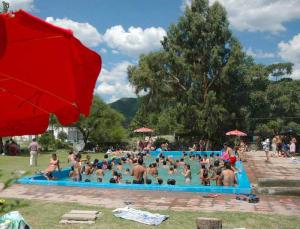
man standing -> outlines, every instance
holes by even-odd
[[[224,163],[225,168],[222,172],[221,177],[224,186],[236,186],[234,185],[238,182],[237,181],[234,171],[233,171],[231,166],[229,162],[225,162],[227,163]]]
[[[270,161],[269,157],[270,145],[270,141],[268,137],[263,143],[262,141],[262,145],[266,155],[266,162],[269,162]]]
[[[39,147],[38,143],[37,143],[35,138],[33,138],[32,141],[28,147],[30,154],[30,166],[37,166],[37,163],[38,151],[40,147]]]
[[[130,174],[134,177],[133,184],[144,184],[144,182],[146,179],[146,170],[144,166],[143,165],[143,158],[139,158],[138,160],[138,164],[134,166],[133,171],[132,169],[132,174]]]

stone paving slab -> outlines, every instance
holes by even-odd
[[[116,208],[125,206],[125,201],[132,202],[131,206],[139,208],[146,208],[152,210],[161,210],[188,211],[206,211],[210,212],[219,211],[243,212],[290,215],[300,215],[300,197],[270,196],[260,196],[260,202],[256,204],[252,204],[242,201],[236,200],[234,195],[221,195],[215,198],[206,198],[202,195],[198,193],[157,191],[125,190],[110,189],[90,188],[68,187],[56,186],[49,186],[27,185],[16,184],[0,193],[0,197],[5,198],[15,198],[46,201],[53,202],[69,202],[87,205],[95,205],[107,208]]]
[[[269,178],[281,180],[288,180],[286,179],[295,180],[300,180],[300,164],[293,163],[290,158],[276,157],[270,157],[270,163],[265,162],[265,151],[252,151],[246,153],[248,161],[244,163],[244,166],[251,183],[257,183],[257,180],[261,178]]]

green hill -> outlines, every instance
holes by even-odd
[[[110,104],[109,105],[114,109],[118,111],[123,114],[126,120],[125,123],[126,125],[130,125],[129,124],[135,115],[138,109],[138,99],[136,98],[122,98]]]

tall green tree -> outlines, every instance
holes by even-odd
[[[90,140],[99,144],[110,142],[108,143],[116,143],[120,142],[126,138],[126,131],[123,126],[124,117],[120,113],[113,109],[108,105],[103,102],[99,97],[95,96],[93,102],[91,109],[90,115],[87,117],[80,117],[80,121],[73,125],[82,133],[84,142],[86,143]]]
[[[141,100],[139,110],[132,124],[142,122],[147,123],[161,132],[174,131],[178,133],[188,133],[206,138],[220,140],[220,135],[224,136],[224,132],[232,128],[240,128],[253,131],[258,123],[250,118],[261,116],[268,111],[267,100],[265,92],[270,82],[270,77],[279,77],[291,73],[292,66],[288,63],[280,63],[267,66],[255,63],[252,58],[246,55],[237,39],[231,33],[225,9],[217,2],[209,6],[208,0],[193,0],[190,8],[186,8],[184,15],[180,17],[178,23],[170,26],[166,36],[162,42],[163,50],[146,55],[142,55],[137,66],[132,66],[128,68],[129,81],[135,86],[137,94],[143,91],[148,92]]]

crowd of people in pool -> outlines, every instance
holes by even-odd
[[[177,181],[175,177],[164,180],[159,171],[159,168],[165,170],[170,175],[176,174],[182,176],[186,184],[190,184],[192,179],[198,179],[201,184],[206,186],[214,184],[218,186],[235,186],[237,183],[237,177],[238,169],[234,166],[238,157],[230,147],[224,144],[224,151],[222,154],[214,153],[207,155],[200,155],[193,151],[182,152],[181,157],[177,159],[170,156],[165,156],[162,150],[154,161],[146,166],[145,160],[151,156],[147,152],[139,153],[126,153],[119,157],[115,157],[109,158],[108,154],[104,155],[104,160],[100,160],[96,159],[92,160],[90,155],[86,155],[85,159],[78,153],[70,152],[68,158],[68,163],[70,163],[71,169],[69,176],[74,181],[78,182],[83,181],[87,182],[91,181],[88,177],[96,176],[97,182],[103,182],[105,174],[110,174],[109,183],[115,183],[138,184],[163,184],[176,185]],[[46,170],[41,172],[49,180],[55,179],[53,172],[59,168],[59,161],[56,154],[52,154],[49,166]],[[196,166],[200,168],[197,174],[192,174],[191,167],[191,161],[194,164],[200,163]],[[122,179],[124,175],[132,177],[132,181]]]

